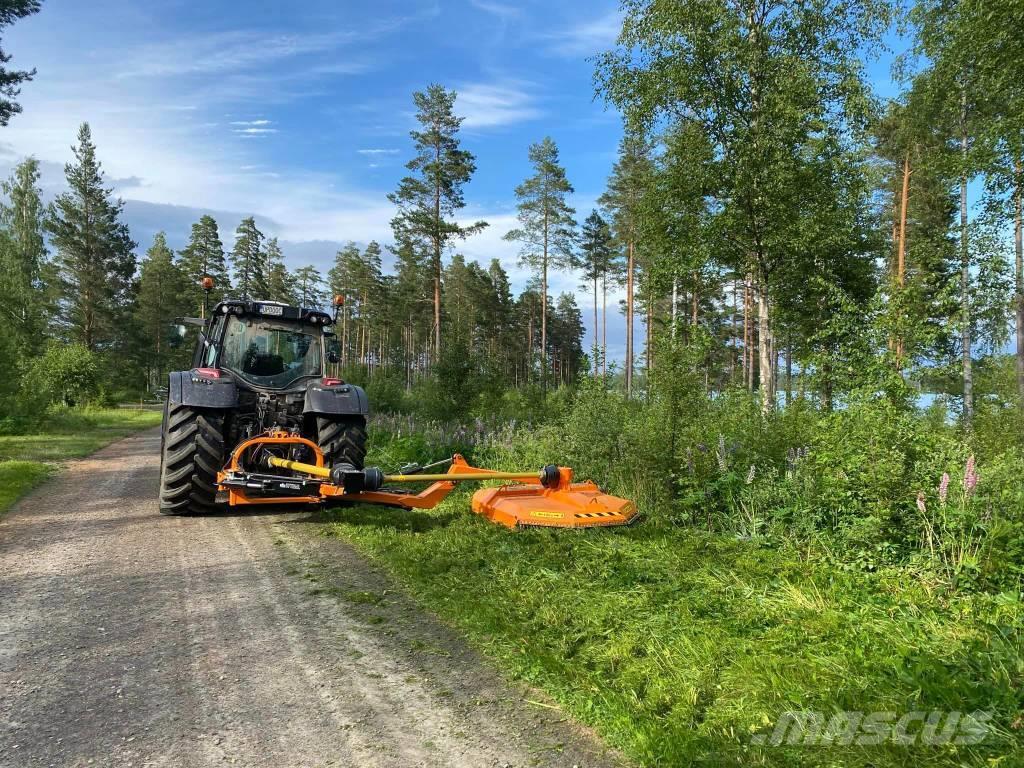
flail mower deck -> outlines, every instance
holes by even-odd
[[[421,471],[404,474],[386,474],[377,468],[358,469],[346,463],[327,468],[322,450],[310,439],[282,431],[275,431],[240,443],[217,478],[220,489],[227,492],[230,506],[253,504],[327,504],[343,502],[385,505],[407,509],[429,509],[436,506],[462,482],[509,480],[515,484],[480,489],[473,495],[472,510],[494,522],[510,527],[535,526],[570,528],[628,525],[637,517],[637,509],[633,502],[603,493],[593,481],[574,483],[571,468],[548,465],[538,472],[502,472],[470,466],[460,454],[453,456],[446,473],[426,474]],[[391,485],[429,482],[431,484],[419,492]],[[290,457],[313,455],[313,462],[296,460]]]

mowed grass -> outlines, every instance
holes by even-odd
[[[906,572],[865,575],[746,542],[662,524],[654,517],[624,529],[509,531],[471,514],[468,492],[460,492],[429,513],[366,507],[329,511],[328,533],[343,537],[390,570],[428,607],[454,625],[513,676],[545,690],[569,712],[639,764],[651,766],[714,765],[813,766],[1016,765],[1024,742],[1021,737],[1024,670],[1020,595],[946,595]],[[993,711],[992,732],[980,746],[754,746],[750,736],[769,732],[782,712],[812,710],[828,716],[841,711]]]
[[[61,461],[86,456],[110,443],[143,429],[159,426],[162,414],[159,410],[126,409],[89,409],[60,411],[48,416],[36,432],[24,435],[0,435],[0,514],[4,513],[20,497],[39,484],[56,471]]]

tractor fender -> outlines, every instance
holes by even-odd
[[[317,381],[307,386],[304,404],[303,413],[311,414],[369,415],[369,405],[367,395],[361,387],[350,384],[341,384],[330,386],[326,386]]]
[[[236,407],[238,400],[236,384],[229,378],[210,378],[202,375],[194,370],[173,372],[169,374],[168,400],[170,404],[202,408],[226,409]]]

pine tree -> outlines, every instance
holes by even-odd
[[[283,255],[276,237],[268,239],[264,247],[262,256],[266,273],[265,283],[266,289],[261,296],[271,301],[276,301],[291,305],[298,303],[296,284],[296,276],[289,273],[285,264]]]
[[[568,385],[575,381],[580,370],[583,357],[582,341],[584,332],[581,312],[572,294],[561,293],[555,303],[553,315],[552,342],[551,356],[556,366],[556,378],[560,385]]]
[[[69,190],[57,197],[49,209],[46,226],[56,251],[56,261],[60,274],[60,310],[62,323],[72,339],[79,341],[92,351],[116,341],[123,328],[119,326],[130,295],[131,281],[135,271],[134,243],[126,225],[119,220],[124,202],[111,199],[112,190],[104,186],[102,169],[97,157],[88,123],[83,123],[78,133],[78,145],[73,148],[75,161],[64,166]]]
[[[253,216],[243,219],[236,231],[236,240],[230,258],[234,271],[234,282],[242,299],[266,298],[268,290],[266,272],[266,254],[262,246],[265,236],[257,227]]]
[[[294,292],[299,306],[309,308],[322,308],[327,304],[326,287],[326,282],[319,271],[313,265],[305,265],[294,272]]]
[[[35,68],[29,71],[21,70],[10,70],[3,66],[10,62],[12,57],[0,50],[0,126],[6,126],[13,115],[20,113],[23,109],[14,99],[20,94],[20,86],[23,82],[31,81],[36,73]],[[36,13],[40,10],[42,0],[3,0],[0,4],[0,30],[17,20]]]
[[[614,257],[613,241],[608,224],[595,209],[585,220],[581,230],[580,243],[581,256],[580,261],[584,280],[592,284],[593,296],[593,368],[595,377],[599,375],[599,368],[604,351],[600,346],[598,311],[599,304],[598,295],[598,284],[607,275]]]
[[[626,344],[624,368],[625,389],[628,398],[632,394],[634,371],[634,321],[635,277],[638,247],[644,227],[645,205],[645,191],[650,187],[653,170],[648,142],[642,137],[630,133],[621,142],[619,159],[614,166],[607,190],[598,201],[611,212],[615,237],[626,253],[625,277],[626,289]]]
[[[229,294],[231,286],[222,242],[219,235],[218,226],[213,217],[205,215],[192,225],[189,244],[181,251],[179,265],[187,284],[187,294],[190,298],[188,311],[202,314],[207,300],[211,306]],[[214,286],[207,298],[201,284],[204,276],[210,276],[214,281]]]
[[[425,352],[431,340],[431,325],[425,321],[423,309],[432,304],[432,278],[427,258],[408,241],[393,249],[396,259],[395,268],[396,272],[394,289],[391,293],[397,323],[402,330],[402,360],[406,390],[411,389],[414,379],[420,375],[425,364]]]
[[[47,254],[44,239],[44,209],[38,184],[40,176],[38,160],[30,157],[16,167],[11,178],[1,186],[9,202],[0,202],[0,225],[3,229],[0,239],[0,293],[4,298],[0,319],[8,328],[18,348],[29,355],[40,347],[43,340],[46,322],[45,296],[42,276]]]
[[[414,174],[401,179],[397,190],[387,198],[400,209],[391,223],[396,241],[401,245],[407,244],[417,250],[430,254],[430,264],[433,281],[433,342],[435,353],[441,348],[441,296],[442,256],[451,243],[477,233],[488,225],[482,220],[468,227],[461,226],[452,218],[455,212],[465,207],[462,189],[476,169],[474,155],[461,149],[457,135],[462,119],[454,115],[455,92],[433,83],[425,92],[416,92],[413,96],[421,129],[410,132],[418,155],[405,166]]]
[[[140,332],[145,344],[142,357],[149,372],[148,383],[152,387],[157,384],[168,367],[169,350],[166,342],[167,330],[172,320],[191,307],[191,292],[184,274],[179,265],[174,263],[173,253],[168,246],[164,232],[158,232],[141,263],[136,315],[137,328]]]
[[[543,301],[541,307],[541,378],[542,386],[546,383],[547,295],[549,268],[568,269],[574,265],[575,211],[567,204],[567,197],[574,191],[559,161],[557,145],[549,136],[530,146],[528,155],[535,173],[515,189],[520,227],[507,233],[504,239],[521,243],[520,262],[539,271]]]

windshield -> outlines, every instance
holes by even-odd
[[[294,324],[284,324],[257,318],[241,318],[233,316],[229,318],[220,359],[220,367],[230,370],[256,385],[271,388],[284,388],[302,376],[317,376],[321,374],[321,330]]]

